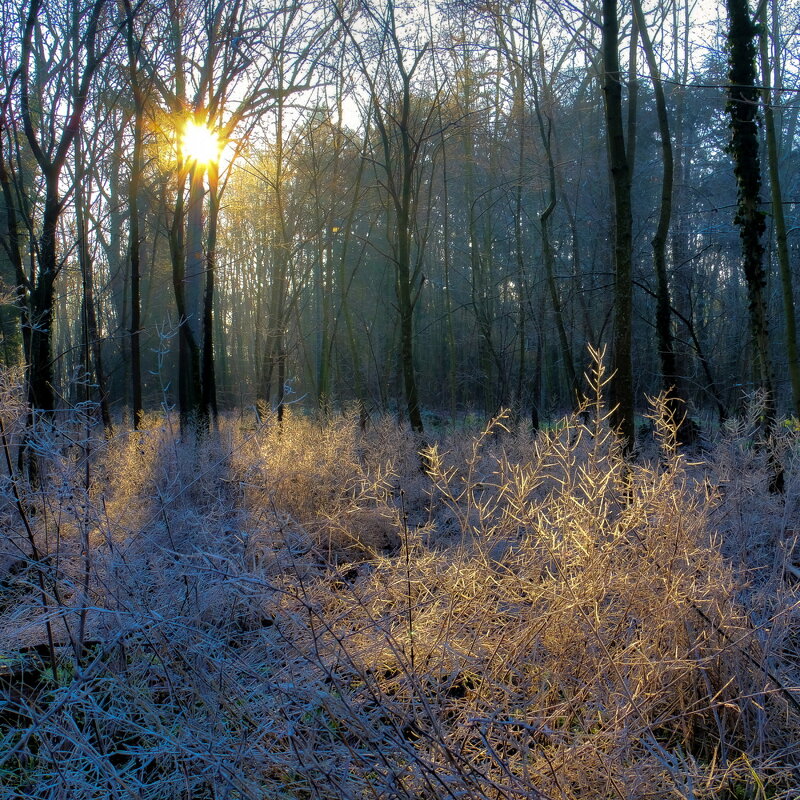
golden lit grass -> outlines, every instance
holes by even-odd
[[[27,565],[3,614],[2,653],[41,633],[41,618],[48,615],[59,641],[92,640],[92,648],[78,659],[65,648],[56,681],[8,694],[0,752],[0,797],[49,797],[434,798],[794,798],[799,781],[798,582],[793,576],[797,483],[791,476],[785,503],[765,497],[766,460],[747,430],[730,429],[702,464],[679,454],[659,403],[653,409],[657,440],[650,462],[623,463],[600,401],[604,378],[598,368],[587,410],[535,439],[502,416],[475,438],[452,433],[425,452],[430,475],[421,474],[414,436],[383,420],[362,433],[354,416],[321,422],[298,415],[248,428],[232,417],[203,441],[179,441],[169,420],[154,419],[140,433],[124,432],[111,442],[47,439],[48,482],[36,491],[15,476],[47,562]],[[788,427],[779,445],[790,466],[796,446]],[[6,502],[2,519],[19,528],[19,514]],[[42,575],[49,595],[44,608],[35,588]]]
[[[384,559],[350,592],[332,593],[319,583],[313,596],[326,630],[313,644],[338,668],[341,685],[362,681],[389,704],[406,737],[410,728],[417,753],[432,770],[449,771],[452,752],[490,780],[522,792],[532,785],[554,797],[672,796],[684,779],[702,780],[719,754],[719,727],[735,716],[738,688],[725,664],[729,639],[746,649],[753,646],[742,611],[736,604],[729,566],[708,536],[705,496],[688,488],[683,466],[677,459],[665,471],[627,470],[617,460],[607,431],[584,447],[587,430],[571,424],[536,447],[531,461],[513,469],[500,458],[491,497],[482,473],[479,487],[461,482],[457,498],[451,490],[452,474],[434,475],[442,504],[461,510],[463,542],[443,552],[426,552],[412,533],[405,538],[409,550],[398,559]]]

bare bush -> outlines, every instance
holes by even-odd
[[[767,460],[749,445],[747,424],[727,430],[706,460],[693,462],[679,450],[662,401],[652,411],[659,456],[634,465],[623,460],[602,404],[604,376],[598,359],[585,408],[537,438],[502,415],[474,438],[451,432],[424,452],[427,474],[420,472],[414,436],[385,421],[362,433],[354,416],[322,424],[295,414],[248,429],[231,417],[205,439],[180,441],[169,419],[154,419],[139,432],[125,432],[108,442],[66,429],[40,436],[40,486],[31,487],[12,459],[4,477],[2,514],[6,550],[20,553],[20,570],[2,578],[10,595],[2,610],[0,680],[3,690],[0,796],[44,798],[617,798],[796,798],[799,731],[796,479],[792,473],[785,505],[766,495]],[[4,388],[3,437],[12,449],[24,433],[24,407]],[[787,426],[775,448],[792,467],[797,435]]]

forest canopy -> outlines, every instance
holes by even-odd
[[[799,9],[788,3],[604,3],[359,2],[100,2],[33,0],[2,5],[0,266],[3,363],[25,365],[30,406],[45,413],[87,400],[98,405],[107,426],[124,415],[138,423],[144,410],[178,407],[184,421],[260,401],[281,413],[285,402],[326,410],[357,405],[364,414],[393,411],[422,431],[424,413],[447,419],[512,407],[537,421],[574,407],[582,387],[588,347],[609,345],[615,376],[611,393],[627,438],[634,410],[662,388],[695,412],[736,413],[747,394],[762,387],[786,413],[800,410],[794,307],[798,119],[795,38]],[[753,160],[758,177],[744,200],[736,151]],[[219,150],[199,159],[190,130],[219,143]],[[740,151],[734,146],[747,126],[753,141]],[[736,7],[746,22],[735,34]]]

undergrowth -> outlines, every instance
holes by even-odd
[[[800,785],[800,665],[796,431],[785,425],[772,446],[788,469],[788,493],[780,499],[766,493],[769,465],[765,449],[753,446],[756,416],[731,424],[705,452],[682,452],[662,401],[653,401],[653,435],[634,464],[623,461],[602,401],[605,380],[599,359],[584,409],[539,436],[501,415],[476,436],[446,433],[424,451],[422,473],[416,437],[385,419],[362,432],[356,415],[323,422],[288,413],[284,420],[225,417],[211,435],[182,441],[170,417],[151,417],[143,428],[103,440],[87,415],[30,430],[13,375],[4,375],[0,401],[2,469],[2,625],[0,629],[0,797],[62,798],[581,798],[797,798]],[[36,457],[36,482],[26,479],[25,463]]]

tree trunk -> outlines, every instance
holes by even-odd
[[[141,266],[139,192],[141,173],[141,160],[143,131],[141,114],[137,113],[134,129],[134,145],[132,170],[129,188],[129,256],[131,268],[131,320],[130,335],[132,410],[134,430],[141,426],[143,416],[143,408],[141,370]]]
[[[22,243],[19,234],[19,220],[12,178],[2,150],[3,142],[0,138],[0,188],[3,194],[6,228],[4,239],[4,249],[9,259],[13,273],[13,280],[16,298],[19,302],[19,311],[14,314],[13,324],[20,326],[22,334],[22,349],[13,363],[19,363],[20,356],[23,363],[27,363],[29,356],[31,327],[29,321],[27,295],[30,285],[23,267]],[[8,356],[5,365],[10,365]]]
[[[108,402],[108,393],[105,373],[103,368],[102,351],[97,322],[94,294],[94,281],[93,266],[89,252],[88,241],[88,222],[86,216],[84,189],[85,177],[81,137],[77,137],[75,146],[76,158],[76,188],[75,192],[76,220],[78,231],[78,254],[82,275],[84,340],[85,348],[85,374],[84,379],[87,383],[93,370],[98,392],[98,399],[104,430],[107,436],[112,435],[113,431]],[[90,397],[88,382],[86,396]]]
[[[205,291],[203,301],[203,327],[202,374],[202,402],[203,414],[207,419],[210,414],[216,422],[218,416],[218,409],[214,349],[214,317],[213,310],[214,304],[217,234],[219,211],[218,165],[212,162],[209,166],[209,180],[210,200],[208,220],[208,239],[205,266]]]
[[[138,57],[133,25],[133,13],[130,0],[124,0],[124,6],[127,17],[126,24],[126,39],[129,73],[134,102],[134,122],[131,172],[128,189],[129,231],[128,255],[131,269],[130,326],[130,369],[132,412],[134,429],[138,429],[141,425],[143,417],[140,338],[141,334],[141,262],[139,198],[143,166],[144,122],[144,102],[138,79]]]
[[[659,70],[640,0],[633,0],[634,15],[637,20],[644,51],[654,90],[662,154],[662,174],[659,216],[656,232],[652,240],[653,256],[657,287],[656,324],[663,389],[672,423],[688,433],[683,421],[685,414],[679,392],[677,368],[672,331],[671,302],[666,260],[666,252],[672,213],[674,177],[674,161],[667,107]]]
[[[395,229],[397,268],[397,288],[400,322],[400,355],[409,421],[413,430],[421,434],[424,430],[419,402],[414,361],[414,341],[413,324],[415,300],[416,278],[412,269],[411,245],[412,241],[412,203],[415,159],[409,124],[411,95],[409,77],[403,74],[402,110],[399,122],[402,160],[401,188],[397,203],[397,216]]]
[[[773,109],[773,93],[771,89],[771,76],[769,52],[768,14],[767,3],[761,3],[760,44],[762,93],[772,212],[785,320],[786,350],[789,375],[792,393],[792,404],[794,416],[800,418],[800,360],[798,356],[798,349],[792,275],[789,254],[786,223],[784,213],[780,177],[778,144]]]
[[[727,0],[729,23],[728,35],[730,79],[728,109],[730,115],[731,140],[728,148],[733,160],[737,187],[737,212],[735,221],[739,228],[742,245],[743,267],[748,289],[750,328],[755,347],[759,379],[765,398],[764,421],[764,438],[768,440],[775,423],[775,407],[774,384],[769,346],[769,334],[765,293],[766,275],[763,263],[764,251],[761,240],[766,226],[763,212],[760,208],[761,173],[758,151],[758,132],[757,117],[759,91],[756,87],[756,37],[758,30],[751,18],[747,0]],[[773,491],[782,491],[784,482],[783,471],[771,456],[773,472],[769,487]]]
[[[32,411],[49,413],[55,410],[56,396],[53,380],[53,364],[51,354],[52,327],[54,314],[55,281],[57,274],[56,245],[57,226],[61,208],[57,187],[60,171],[46,175],[46,196],[42,226],[39,242],[38,276],[30,297],[31,345],[29,363],[28,400]]]
[[[172,266],[172,277],[179,323],[178,332],[179,359],[178,370],[178,401],[181,429],[185,433],[195,421],[195,414],[198,408],[201,394],[200,379],[200,354],[197,341],[193,339],[191,328],[186,324],[187,310],[185,289],[186,251],[184,226],[185,218],[185,190],[182,184],[178,189],[169,237],[170,251]]]
[[[317,288],[318,332],[319,337],[317,371],[317,406],[324,416],[329,415],[331,404],[330,390],[331,340],[331,302],[333,274],[333,222],[329,215],[325,215],[321,221],[323,242],[318,252],[317,259],[319,266],[317,280],[318,284]]]
[[[447,151],[445,135],[440,113],[440,138],[442,165],[441,169],[442,181],[442,238],[444,245],[442,253],[446,326],[447,371],[448,401],[450,420],[455,421],[457,406],[457,368],[456,345],[453,321],[453,311],[451,271],[450,222],[450,210]],[[524,370],[524,340],[522,344],[521,363],[520,369]]]
[[[548,174],[548,203],[539,216],[542,242],[542,253],[548,288],[553,309],[569,391],[570,402],[573,407],[577,402],[579,386],[568,335],[564,321],[564,316],[555,276],[555,256],[550,235],[550,221],[557,204],[557,191],[555,165],[552,146],[552,121],[548,115],[547,119],[542,109],[537,83],[533,82],[535,109],[541,141],[546,155]]]
[[[190,421],[201,429],[207,427],[202,385],[203,300],[206,266],[203,248],[203,223],[204,171],[197,163],[189,171],[189,194],[186,211],[186,237],[185,268],[183,280],[184,288],[184,310],[180,325],[182,346],[185,352],[181,364],[184,370],[179,379],[185,388],[185,404],[180,410],[183,425]]]
[[[96,0],[87,12],[88,18],[78,46],[85,61],[72,86],[68,102],[65,94],[60,97],[70,109],[59,136],[55,136],[54,146],[47,152],[43,150],[34,118],[41,110],[34,112],[31,106],[31,85],[30,62],[35,52],[34,35],[42,8],[42,0],[33,0],[30,4],[24,26],[20,64],[20,95],[22,124],[28,144],[42,174],[45,192],[41,231],[39,236],[38,271],[30,293],[30,319],[31,329],[28,371],[28,398],[33,416],[38,411],[49,415],[56,407],[51,346],[54,311],[55,283],[58,272],[56,246],[58,223],[62,209],[59,189],[62,171],[69,151],[80,128],[82,115],[89,95],[89,85],[102,58],[96,51],[96,39],[99,22],[106,4],[100,0]],[[72,57],[78,59],[77,48]]]
[[[614,324],[612,358],[613,377],[611,382],[612,406],[611,422],[621,437],[624,452],[631,455],[634,444],[634,408],[631,346],[632,342],[632,220],[630,175],[625,143],[622,107],[622,77],[619,61],[619,28],[617,0],[603,0],[602,29],[605,110],[609,161],[614,210],[614,259],[615,275],[614,298]]]

